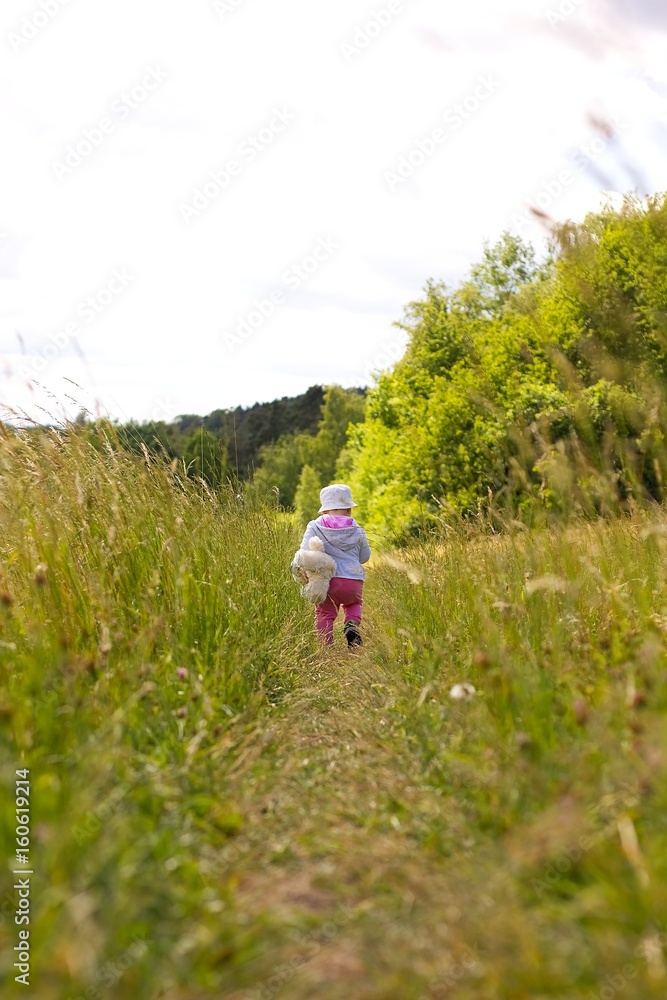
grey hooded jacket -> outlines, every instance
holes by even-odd
[[[348,579],[365,580],[365,572],[361,564],[369,560],[371,552],[364,530],[354,520],[351,527],[331,528],[321,525],[322,517],[308,523],[300,549],[308,549],[310,539],[315,536],[323,540],[326,553],[335,559],[337,567],[335,577]]]

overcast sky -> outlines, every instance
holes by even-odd
[[[81,406],[122,419],[162,419],[296,394],[315,383],[368,384],[372,370],[388,366],[405,344],[393,325],[430,276],[454,285],[480,256],[482,244],[509,228],[538,243],[544,238],[529,209],[538,206],[554,219],[579,218],[600,205],[602,192],[653,192],[667,188],[667,16],[663,3],[633,0],[473,0],[457,5],[437,0],[378,0],[374,3],[258,0],[4,0],[0,14],[3,156],[0,165],[0,350],[3,356],[0,402],[39,419],[76,414]]]

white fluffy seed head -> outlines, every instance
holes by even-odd
[[[454,684],[450,691],[450,697],[454,700],[470,700],[476,695],[476,688],[469,682]]]

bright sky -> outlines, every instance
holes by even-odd
[[[81,407],[121,419],[163,419],[300,393],[313,383],[368,384],[372,370],[388,367],[405,344],[393,325],[431,277],[455,284],[480,256],[482,244],[509,228],[539,243],[545,235],[529,214],[533,204],[555,219],[580,218],[600,204],[601,192],[662,191],[667,161],[667,12],[660,0],[466,0],[394,0],[318,2],[314,0],[96,0],[4,0],[0,11],[3,155],[0,218],[0,403],[39,419],[76,415]]]

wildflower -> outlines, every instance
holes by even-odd
[[[645,706],[647,702],[647,697],[644,691],[635,689],[634,680],[629,680],[626,691],[626,703],[629,708],[640,708]]]
[[[187,668],[179,667],[176,672],[178,678],[183,679],[187,679],[189,675]]]
[[[573,705],[573,713],[578,724],[582,726],[586,724],[588,717],[588,704],[582,699],[576,699]]]
[[[450,691],[450,697],[454,700],[470,700],[475,696],[476,690],[474,686],[468,682],[454,684]]]
[[[473,658],[473,663],[476,667],[481,668],[488,668],[491,664],[491,660],[487,653],[481,650],[479,650],[474,653]]]

